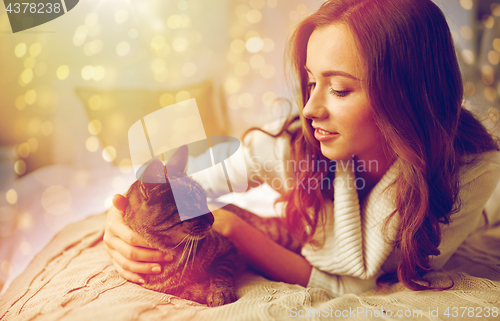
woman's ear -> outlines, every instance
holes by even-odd
[[[188,156],[188,149],[187,145],[182,145],[184,146],[179,147],[175,153],[174,153],[165,166],[166,168],[167,174],[171,174],[175,173],[180,174],[185,174],[187,166]]]

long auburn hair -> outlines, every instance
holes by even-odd
[[[460,209],[459,190],[459,172],[463,154],[476,154],[492,150],[499,150],[498,145],[478,120],[467,110],[462,107],[463,85],[458,63],[450,31],[442,11],[430,0],[328,0],[317,11],[299,23],[289,41],[287,52],[293,71],[299,79],[301,98],[299,109],[303,108],[309,99],[308,78],[305,67],[307,44],[310,36],[315,29],[340,22],[347,24],[355,38],[358,50],[365,62],[366,78],[363,84],[370,101],[374,119],[390,147],[400,159],[400,171],[392,186],[396,211],[391,214],[386,222],[394,215],[399,215],[400,222],[395,240],[391,240],[401,251],[401,259],[396,273],[385,275],[379,278],[379,282],[401,281],[407,288],[417,290],[433,288],[417,282],[430,270],[429,255],[439,255],[438,247],[441,240],[440,223],[448,224],[450,215]],[[285,218],[289,229],[304,242],[311,242],[320,222],[324,221],[324,200],[333,197],[332,189],[305,189],[303,185],[297,184],[281,196],[280,201],[286,201]],[[310,121],[303,117],[302,112],[298,116],[289,119],[274,137],[287,133],[291,136],[291,159],[296,161],[327,160],[320,152],[319,142],[314,139]],[[313,178],[319,181],[332,178],[333,174],[327,167],[314,167],[310,170],[297,173],[297,182]],[[291,130],[292,124],[300,119],[301,125],[297,130]]]

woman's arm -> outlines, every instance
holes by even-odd
[[[161,266],[154,262],[171,261],[173,255],[153,249],[136,233],[129,228],[123,221],[123,212],[126,209],[128,200],[124,196],[117,194],[113,199],[114,206],[107,212],[107,222],[103,239],[105,247],[117,272],[124,278],[132,282],[139,283],[145,283],[139,274],[157,274],[161,272]]]
[[[308,261],[300,255],[289,250],[277,244],[262,233],[233,213],[223,209],[217,209],[212,211],[215,217],[214,230],[230,239],[253,267],[265,276],[273,280],[294,284],[298,284],[305,287],[308,283],[312,268]]]

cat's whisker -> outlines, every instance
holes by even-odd
[[[195,241],[194,237],[191,237],[190,240],[191,240],[190,244],[189,251],[186,261],[186,265],[184,266],[187,266],[187,262],[188,264],[193,248],[193,244],[194,246]]]
[[[194,239],[195,238],[191,237],[187,240],[189,241],[185,244],[189,244],[189,251],[185,262],[184,267],[181,274],[180,280],[182,280],[183,276],[188,264],[191,253],[193,242],[194,244]],[[184,256],[184,251],[183,254]],[[185,249],[186,251],[186,248]]]
[[[187,241],[188,242],[185,242],[183,251],[181,257],[179,261],[179,263],[181,263],[183,259],[185,254],[186,254],[186,250],[189,245],[191,239],[189,234],[188,236],[187,234],[187,237],[189,237]]]
[[[171,249],[174,249],[178,247],[178,246],[184,242],[185,239],[186,241],[186,237],[187,239],[190,235],[189,234],[185,236],[176,246]]]
[[[191,265],[191,269],[193,269],[195,258],[196,256],[196,252],[199,241],[199,239],[196,239],[195,242],[193,257]]]

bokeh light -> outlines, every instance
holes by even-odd
[[[472,9],[473,5],[473,1],[471,0],[460,0],[460,4],[464,9],[468,10]]]
[[[20,58],[24,56],[25,55],[27,51],[27,47],[25,43],[20,43],[16,45],[14,52],[16,57]]]
[[[191,96],[189,92],[185,90],[180,90],[175,96],[176,103],[177,102],[179,102],[191,99]]]
[[[484,91],[484,96],[488,101],[493,102],[496,100],[497,96],[497,91],[492,87],[486,87]]]
[[[102,125],[100,121],[96,119],[93,120],[88,123],[88,131],[93,135],[97,135],[101,132],[102,128]]]
[[[24,255],[27,256],[31,254],[32,250],[32,248],[30,244],[25,240],[24,240],[20,243],[19,248],[20,252]]]
[[[474,64],[475,60],[475,58],[474,53],[470,50],[463,50],[461,53],[462,58],[465,63],[469,65],[470,65]]]
[[[7,260],[3,260],[0,266],[1,271],[5,274],[8,275],[12,273],[12,268],[10,262]]]
[[[253,24],[259,23],[262,19],[262,14],[259,10],[255,10],[255,9],[247,12],[246,17],[247,21]]]
[[[6,199],[9,204],[16,204],[18,199],[18,195],[16,191],[14,189],[10,189],[6,192],[5,197]]]
[[[29,145],[30,151],[31,153],[35,153],[38,149],[38,145],[39,146],[37,138],[33,137],[32,137],[28,139],[27,144]]]
[[[86,141],[86,149],[91,152],[94,152],[98,150],[99,146],[99,141],[97,137],[93,136],[91,137],[89,137]]]
[[[493,65],[498,65],[500,61],[500,53],[497,52],[492,50],[488,52],[488,61]]]
[[[253,37],[249,39],[248,39],[245,44],[246,49],[251,53],[255,53],[263,49],[264,43],[264,41],[259,37]]]
[[[238,98],[238,102],[240,106],[244,108],[248,108],[252,107],[253,103],[253,96],[249,93],[242,93]]]
[[[23,160],[17,160],[14,164],[14,170],[16,174],[21,176],[22,175],[26,172],[27,167],[25,161]]]
[[[236,39],[232,41],[230,45],[230,50],[234,53],[239,54],[245,51],[245,42],[241,39]]]
[[[66,65],[63,65],[59,66],[56,72],[58,79],[63,80],[67,79],[69,75],[70,71],[68,66]]]
[[[272,107],[271,106],[277,97],[277,96],[274,92],[270,91],[265,93],[262,95],[262,101],[265,106],[270,107]]]
[[[89,105],[90,109],[95,110],[96,110],[100,109],[103,105],[103,100],[101,96],[99,95],[94,95],[90,97],[89,101]]]
[[[30,230],[33,226],[34,224],[33,219],[30,213],[26,212],[24,212],[18,217],[17,224],[17,228],[21,231],[26,231]]]
[[[41,44],[37,42],[31,45],[29,49],[29,52],[32,57],[37,57],[41,52]]]
[[[130,159],[126,158],[124,159],[122,159],[119,163],[119,168],[122,173],[127,174],[132,172],[133,170],[132,163]]]
[[[171,105],[175,103],[175,98],[173,94],[169,93],[165,93],[160,96],[159,101],[161,107],[165,107]]]
[[[115,160],[116,156],[116,149],[112,146],[108,146],[104,148],[102,154],[103,159],[107,162],[111,162]]]
[[[186,38],[182,37],[176,37],[173,42],[172,47],[176,52],[180,53],[184,52],[187,48],[188,46],[188,42]]]
[[[81,75],[84,80],[91,80],[94,75],[94,71],[95,73],[94,67],[90,65],[87,65],[82,68]]]
[[[488,15],[483,18],[483,23],[486,28],[490,29],[494,27],[495,23],[495,21],[493,17]]]
[[[274,8],[277,7],[278,1],[276,0],[268,0],[267,2],[267,6],[270,8]]]
[[[117,45],[116,49],[116,53],[120,56],[122,57],[127,55],[130,51],[131,47],[129,43],[127,42],[121,42]]]
[[[21,77],[21,79],[22,83],[27,84],[29,84],[33,79],[34,74],[32,69],[26,69],[22,72]]]
[[[89,33],[89,27],[87,26],[79,26],[76,30],[74,35],[73,38],[73,44],[76,46],[81,46],[84,44]]]
[[[224,84],[224,88],[227,93],[230,94],[238,92],[241,87],[241,83],[237,78],[231,77],[227,79],[226,80]]]
[[[23,143],[18,146],[18,153],[19,157],[23,158],[27,158],[29,156],[30,152],[30,147],[28,143]]]

